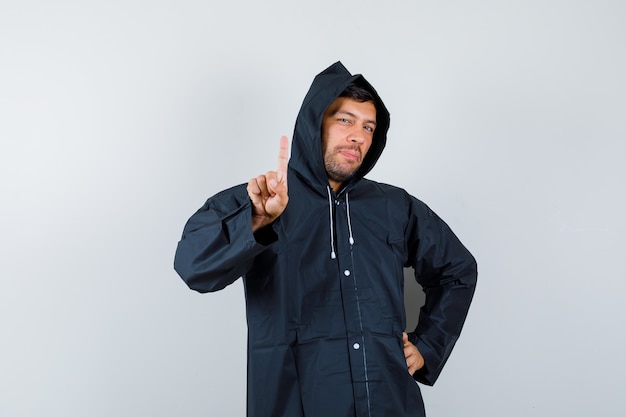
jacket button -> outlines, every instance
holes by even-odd
[[[344,272],[345,277],[346,276],[350,276],[350,270],[346,269]]]
[[[358,343],[354,343],[353,346],[354,349],[357,350],[360,348],[360,344]]]

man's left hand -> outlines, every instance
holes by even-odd
[[[423,357],[415,345],[408,340],[408,334],[405,332],[403,332],[403,341],[404,353],[406,361],[409,374],[413,375],[417,370],[421,369],[424,365],[424,359]]]

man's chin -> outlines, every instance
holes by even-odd
[[[353,161],[351,162],[337,163],[333,163],[326,166],[326,171],[329,179],[335,181],[344,183],[352,178],[359,168],[361,164]]]
[[[357,171],[352,171],[347,173],[345,172],[332,172],[334,173],[327,172],[329,179],[330,179],[337,182],[344,183],[348,181],[353,178],[354,174]]]

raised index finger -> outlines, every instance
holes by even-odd
[[[289,142],[287,136],[282,136],[280,139],[280,147],[278,161],[277,173],[278,181],[282,182],[284,178],[286,182],[289,157]]]

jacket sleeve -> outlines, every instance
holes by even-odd
[[[416,199],[412,199],[410,223],[407,229],[410,259],[409,263],[414,269],[417,282],[423,287],[426,296],[425,303],[420,312],[418,324],[414,332],[409,334],[409,340],[417,346],[425,361],[425,366],[414,374],[415,380],[428,385],[434,384],[450,354],[459,336],[470,306],[477,280],[477,265],[474,258],[458,239],[445,222],[424,204]]]
[[[256,256],[278,239],[270,225],[261,232],[252,233],[251,214],[251,205],[244,184],[224,191],[210,198],[187,222],[177,247],[174,262],[174,269],[191,289],[202,293],[220,290],[232,283],[247,272]]]

